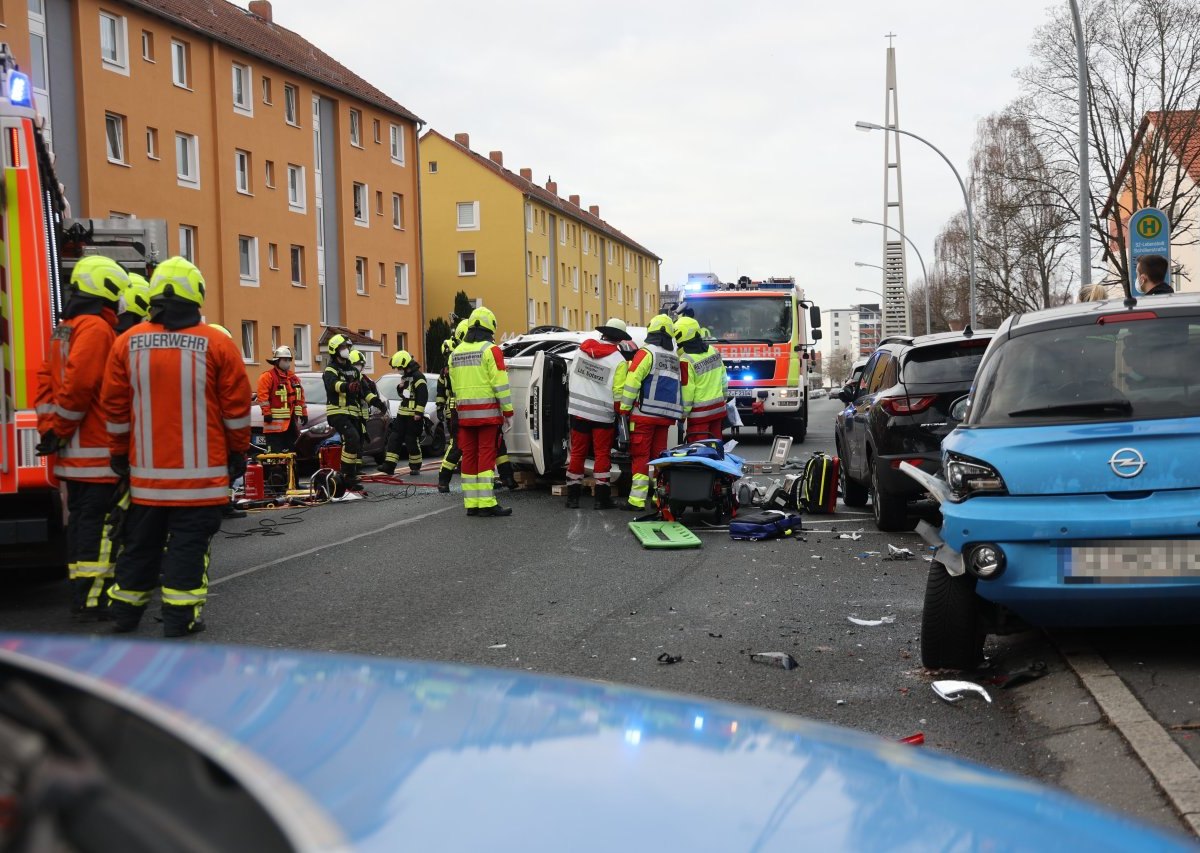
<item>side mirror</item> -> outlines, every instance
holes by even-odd
[[[819,329],[821,325],[821,312],[819,307],[815,305],[809,306],[810,322],[810,327],[814,330]],[[814,339],[819,339],[819,335],[814,334]]]
[[[822,339],[823,335],[821,328],[813,328],[810,333],[811,337],[814,342]]]
[[[847,384],[837,394],[838,399],[847,404],[853,402],[854,398],[855,386],[851,384]]]
[[[968,413],[970,400],[969,395],[964,395],[953,402],[949,410],[949,417],[953,420],[961,423],[965,421]]]

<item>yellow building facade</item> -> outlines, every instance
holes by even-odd
[[[534,184],[530,168],[512,172],[504,167],[502,152],[494,151],[485,156],[470,149],[468,135],[459,133],[452,139],[432,130],[422,136],[420,152],[423,255],[426,316],[448,316],[459,291],[496,312],[500,335],[509,336],[547,325],[587,331],[611,317],[620,317],[631,325],[642,325],[657,312],[661,258],[601,219],[598,206],[581,207],[579,196],[559,197],[557,183]]]

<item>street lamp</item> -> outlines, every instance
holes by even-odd
[[[882,266],[874,264],[863,262],[855,261],[854,264],[857,267],[866,267],[884,270]]]
[[[871,289],[858,287],[854,289],[857,291],[870,293],[879,296],[882,305],[883,298],[882,294],[878,291]]]
[[[943,152],[930,142],[917,134],[894,127],[886,128],[879,124],[858,120],[854,126],[861,131],[883,130],[905,135],[920,141],[940,156],[949,167],[958,181],[965,203],[968,222],[969,237],[969,321],[973,328],[976,324],[975,231],[972,204],[964,182],[955,166]]]
[[[915,244],[899,229],[885,223],[859,218],[852,218],[852,223],[858,225],[865,224],[876,225],[893,231],[901,236],[913,249],[917,256],[920,263],[925,284],[925,308],[926,334],[931,334],[931,318],[929,292],[929,281],[921,253]]]

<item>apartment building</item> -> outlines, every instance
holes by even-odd
[[[249,373],[258,373],[276,344],[293,346],[298,370],[320,369],[322,341],[336,328],[353,331],[368,351],[383,351],[421,341],[417,142],[421,119],[275,19],[270,1],[253,0],[247,9],[219,0],[0,0],[4,39],[33,80],[38,110],[46,119],[58,173],[75,217],[166,219],[169,245],[155,247],[160,258],[178,254],[195,261],[207,279],[206,320],[227,326],[241,345]]]
[[[504,167],[503,152],[493,151],[486,156],[472,150],[468,134],[458,133],[451,139],[431,129],[422,136],[420,149],[426,309],[431,317],[450,313],[458,290],[497,313],[500,334],[513,335],[544,325],[589,330],[609,317],[620,317],[633,326],[643,324],[659,309],[660,258],[600,218],[599,206],[582,207],[579,195],[560,196],[556,181],[535,184],[529,167],[513,172]]]

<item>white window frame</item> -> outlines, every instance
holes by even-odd
[[[477,253],[473,250],[458,251],[458,277],[472,277],[477,275]],[[465,266],[464,261],[469,254],[473,269],[470,271],[465,271]]]
[[[531,328],[537,325],[537,305],[534,299],[527,299],[527,316],[528,326]]]
[[[153,160],[160,160],[158,129],[153,127],[146,127],[146,150],[147,158]]]
[[[369,189],[367,184],[358,182],[352,182],[352,211],[355,224],[362,227],[369,227]],[[358,197],[361,190],[361,199]]]
[[[533,205],[529,202],[525,202],[525,224],[527,232],[532,233],[533,231]]]
[[[456,229],[459,231],[480,231],[480,201],[473,201],[471,202],[456,202]],[[468,209],[471,211],[471,223],[467,225],[462,225],[462,213]]]
[[[287,167],[288,177],[288,202],[290,212],[306,213],[307,199],[307,193],[305,167],[300,165],[288,163]],[[297,192],[293,195],[293,175],[297,176],[296,186]]]
[[[264,183],[266,187],[272,189],[276,188],[275,177],[275,168],[273,160],[264,160]]]
[[[305,269],[304,246],[299,244],[289,244],[289,275],[292,286],[302,288],[306,287],[305,274]],[[297,280],[295,273],[297,266],[295,259],[298,251],[299,255],[299,280]]]
[[[573,287],[574,292],[579,292],[579,286],[580,282],[579,275],[579,267],[572,267],[571,271]]]
[[[244,286],[258,287],[260,283],[258,249],[258,238],[250,235],[238,235],[239,281]],[[248,272],[242,272],[241,260],[243,243],[247,246]]]
[[[409,304],[410,300],[408,269],[408,263],[397,262],[393,264],[394,284],[395,303],[405,305]]]
[[[608,248],[607,255],[608,255],[607,262],[610,264],[614,263],[614,248],[611,242],[608,244]]]
[[[360,256],[355,256],[355,273],[356,295],[367,295],[368,291],[367,276],[367,258]]]
[[[197,227],[181,223],[178,227],[177,235],[178,249],[178,255],[196,264]]]
[[[177,172],[177,182],[179,186],[194,189],[200,189],[200,178],[199,147],[198,138],[193,134],[176,132],[175,153]],[[185,143],[186,149],[190,156],[186,162],[191,171],[186,173],[181,169],[180,146],[181,142]]]
[[[586,255],[590,254],[590,232],[585,229],[583,232],[583,253]]]
[[[393,228],[401,231],[405,230],[404,223],[403,200],[403,195],[399,193],[392,193],[392,210]]]
[[[543,283],[548,283],[549,281],[548,273],[549,265],[547,257],[539,257],[539,266]]]
[[[625,258],[625,269],[627,272],[630,271],[631,254],[627,248],[624,252]]]
[[[125,129],[125,117],[119,114],[111,112],[105,112],[105,121],[106,154],[108,162],[118,165],[128,165]],[[115,128],[116,132],[115,141],[117,150],[113,152],[114,140],[110,128]]]
[[[254,77],[252,66],[242,63],[232,63],[231,69],[231,85],[234,111],[241,115],[252,117],[254,113],[254,97],[252,92]],[[237,98],[237,82],[239,71],[243,74],[243,102],[239,102]]]
[[[235,186],[238,193],[246,195],[252,195],[250,184],[251,156],[249,152],[241,149],[235,149]]]
[[[351,107],[349,111],[349,130],[350,144],[355,147],[359,148],[363,148],[362,139],[362,111]]]
[[[560,218],[559,223],[559,233],[560,245],[566,245],[567,239],[567,233],[566,222]]]
[[[293,324],[293,338],[292,347],[294,364],[298,367],[311,367],[311,327],[307,324]]]
[[[190,56],[190,44],[179,39],[171,39],[172,82],[175,86],[187,90],[191,91],[189,62]]]
[[[100,51],[102,67],[113,72],[128,76],[129,72],[128,42],[127,21],[125,17],[101,10],[99,14],[101,20],[100,31],[101,44]],[[111,21],[113,26],[113,35],[114,41],[112,58],[105,56],[104,45],[104,21]]]
[[[428,172],[432,174],[434,173],[438,173],[438,161],[432,160],[428,162]]]
[[[263,74],[260,79],[260,88],[263,105],[273,106],[273,81],[268,75]]]
[[[151,63],[155,63],[154,34],[151,30],[141,30],[141,37],[142,59]]]
[[[527,251],[526,256],[526,277],[531,279],[533,271],[533,256],[532,251]]]
[[[405,156],[406,152],[404,128],[402,125],[391,123],[389,127],[389,149],[392,162],[396,165],[404,166],[406,161]]]
[[[278,247],[276,243],[270,242],[267,245],[267,262],[269,270],[278,270]],[[273,344],[272,350],[277,346],[277,344]]]
[[[244,364],[255,364],[257,330],[255,321],[251,320],[241,320],[241,339],[240,349],[242,354]],[[246,336],[249,331],[249,337]]]
[[[299,89],[294,85],[285,82],[284,87],[284,111],[285,123],[295,127],[300,127],[298,118],[299,114],[298,104],[299,102]]]

